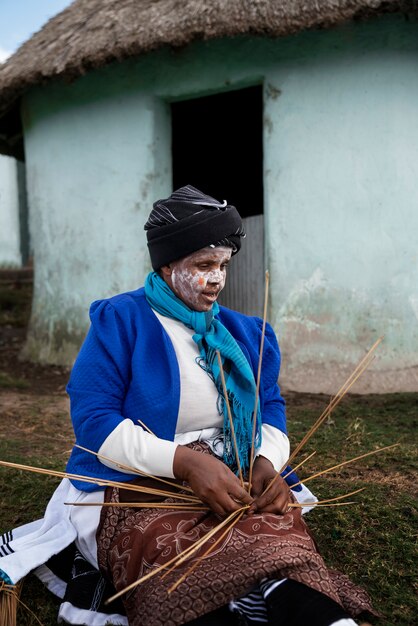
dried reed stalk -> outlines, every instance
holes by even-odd
[[[316,451],[314,451],[306,457],[297,465],[293,468],[286,474],[283,476],[283,480],[284,480],[294,472],[295,472],[310,459],[316,454]]]
[[[221,356],[218,350],[216,352],[219,366],[225,402],[226,402],[228,418],[230,426],[235,455],[238,469],[239,476],[242,487],[244,487],[244,480],[242,472],[241,463],[240,465],[239,455],[235,432],[231,410],[228,396],[224,373],[222,361]]]
[[[381,335],[362,359],[331,401],[308,432],[297,446],[290,456],[286,465],[290,464],[295,457],[320,426],[335,408],[372,361],[372,355],[374,351],[384,338]]]
[[[94,506],[117,507],[146,508],[153,508],[176,509],[188,511],[206,511],[210,510],[208,506],[203,505],[196,505],[188,503],[142,502],[66,502],[63,504],[70,506],[79,506],[83,507]]]
[[[245,505],[244,507],[232,513],[213,529],[210,531],[203,537],[194,544],[172,559],[129,585],[112,596],[105,601],[106,605],[110,603],[122,595],[126,593],[167,568],[176,562],[176,566],[181,564],[186,560],[214,535],[226,525],[236,516],[242,511],[248,509],[250,505]]]
[[[250,462],[248,480],[248,492],[251,493],[253,468],[255,456],[255,441],[257,418],[257,414],[259,398],[259,391],[260,385],[263,354],[265,335],[266,324],[268,304],[269,284],[269,272],[268,269],[265,273],[265,289],[264,300],[263,317],[262,332],[261,336],[258,366],[255,397],[254,403],[253,416],[252,433],[250,455]]]
[[[353,372],[345,382],[337,393],[308,432],[294,450],[285,464],[280,471],[270,482],[265,489],[262,494],[263,495],[267,492],[280,476],[284,468],[289,465],[302,448],[313,435],[340,402],[349,390],[365,370],[374,358],[372,355],[373,352],[383,339],[382,335],[373,345],[367,353],[361,360]]]
[[[332,507],[343,506],[357,504],[359,503],[354,501],[351,501],[347,502],[341,502],[334,503],[324,504],[317,502],[295,503],[288,504],[290,508],[303,508],[307,506],[313,506],[321,508],[328,507]]]
[[[220,536],[208,549],[204,554],[197,558],[195,562],[168,590],[168,594],[172,593],[200,564],[216,547],[224,538],[243,516],[246,511],[241,511],[241,513],[237,516]],[[172,567],[170,571],[173,569]]]
[[[162,580],[168,576],[177,567],[177,563],[174,563],[173,565],[162,574],[161,579]],[[235,523],[237,519],[242,517],[242,516],[245,512],[246,511],[241,511],[239,516],[234,519],[233,515],[235,514],[238,515],[239,511],[234,511],[230,516],[231,521],[232,519],[231,525]],[[227,531],[225,531],[225,533],[221,535],[223,536],[225,535]],[[216,544],[220,541],[218,540],[214,543]],[[230,526],[228,529],[228,530],[232,527]]]
[[[176,489],[188,491],[193,493],[191,488],[187,486],[178,485],[178,484],[160,477],[155,476],[147,473],[132,466],[126,465],[109,457],[105,456],[82,446],[75,444],[75,448],[76,447],[97,457],[97,458],[106,460],[114,464],[122,469],[128,470],[131,473],[150,478],[176,488]]]
[[[398,443],[387,446],[378,449],[358,456],[343,462],[321,471],[314,474],[290,486],[292,488],[308,481],[340,468],[347,465],[359,460],[399,446],[401,444]]]
[[[184,494],[178,494],[171,492],[135,485],[129,482],[121,482],[95,478],[52,470],[48,470],[41,468],[3,461],[0,461],[0,466],[23,470],[46,475],[77,480],[100,486],[106,486],[116,487],[153,495],[177,498],[182,500],[186,499],[192,502],[200,503],[198,498]]]
[[[138,417],[137,421],[148,433],[155,436],[155,435],[151,429],[141,420]]]
[[[315,501],[299,503],[290,503],[289,506],[292,507],[299,507],[323,505],[347,498],[359,493],[365,490],[365,487],[354,490],[349,493],[331,498],[319,501]]]

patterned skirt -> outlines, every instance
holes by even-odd
[[[293,508],[283,515],[261,514],[241,518],[183,582],[169,594],[170,588],[216,540],[224,531],[220,531],[191,557],[164,577],[164,570],[123,595],[123,600],[130,626],[177,626],[212,611],[249,592],[263,579],[279,579],[288,578],[301,582],[326,595],[343,606],[350,615],[355,616],[365,611],[374,612],[367,594],[341,573],[327,568],[317,549],[299,508]],[[171,560],[218,525],[221,521],[212,512],[107,506],[102,508],[101,519],[97,534],[99,566],[102,572],[113,584],[118,592],[139,578]],[[156,502],[158,498],[129,490],[110,487],[106,489],[105,502]],[[140,478],[134,483],[161,488],[161,483]],[[200,450],[207,453],[207,448],[200,443]],[[168,505],[175,499],[165,498]]]

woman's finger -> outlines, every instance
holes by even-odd
[[[257,510],[262,511],[267,510],[265,509],[271,505],[281,512],[284,512],[287,508],[289,502],[290,494],[287,484],[280,478],[278,478],[267,491],[266,493],[255,500]]]
[[[232,498],[242,505],[249,504],[253,503],[254,499],[244,488],[239,485],[233,486],[233,489],[229,489],[229,493]]]

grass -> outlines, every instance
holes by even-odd
[[[309,514],[308,520],[321,551],[330,567],[339,568],[368,590],[377,609],[382,613],[381,626],[412,626],[418,611],[413,579],[416,526],[416,502],[413,497],[416,449],[412,436],[417,417],[418,394],[393,394],[382,396],[352,396],[344,400],[329,422],[323,425],[300,456],[315,449],[317,453],[303,469],[302,478],[341,461],[378,447],[400,441],[401,447],[356,463],[310,482],[310,486],[320,499],[341,494],[364,486],[367,490],[356,496],[357,506],[319,509]],[[11,407],[12,433],[6,423],[0,426],[0,458],[55,469],[63,469],[72,437],[69,422],[62,404],[64,397],[42,396],[19,408]],[[40,517],[57,483],[56,479],[1,468],[3,505],[0,510],[0,532]],[[323,396],[292,394],[288,401],[290,440],[298,441],[317,417],[328,400]],[[57,602],[31,575],[24,582],[22,599],[36,614],[44,626],[56,624]],[[32,626],[37,621],[21,607],[18,619],[19,626]]]
[[[0,371],[0,389],[26,389],[30,387],[30,383],[27,381],[19,377],[14,377],[6,372]]]
[[[18,328],[24,328],[27,324],[30,313],[30,309],[32,296],[32,284],[0,284],[0,326],[6,326]]]
[[[400,442],[400,447],[364,460],[313,480],[309,484],[320,499],[344,493],[365,486],[365,491],[354,498],[360,503],[353,507],[319,509],[308,516],[309,524],[328,565],[341,570],[367,589],[376,607],[384,616],[377,622],[383,626],[412,626],[418,613],[417,591],[414,579],[417,522],[416,475],[417,446],[412,433],[417,432],[418,394],[390,394],[378,396],[352,396],[344,400],[329,422],[324,424],[307,446],[305,453],[318,450],[303,472],[305,476],[378,447]],[[318,414],[316,407],[289,407],[290,440],[298,441]]]

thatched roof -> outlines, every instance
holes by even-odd
[[[0,151],[13,150],[13,133],[16,147],[20,126],[15,109],[19,98],[30,87],[56,77],[71,79],[110,62],[146,53],[164,46],[184,46],[196,40],[238,36],[246,34],[273,37],[288,35],[306,29],[332,26],[359,16],[415,8],[418,0],[75,0],[69,7],[50,20],[12,55],[4,65],[0,66]]]

